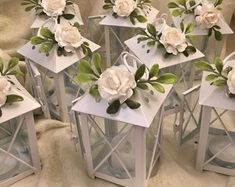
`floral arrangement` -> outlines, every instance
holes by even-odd
[[[120,17],[129,18],[132,24],[135,25],[136,21],[136,20],[141,23],[147,22],[146,15],[151,8],[151,1],[149,0],[104,0],[105,4],[104,3],[103,9],[112,9],[112,14],[115,18]]]
[[[181,22],[181,30],[174,27],[171,27],[165,24],[162,25],[160,31],[157,31],[156,26],[152,24],[148,24],[146,29],[137,29],[136,32],[140,35],[137,40],[138,40],[138,43],[145,41],[146,42],[147,40],[147,46],[150,48],[156,45],[157,44],[159,48],[164,48],[165,50],[165,57],[167,57],[170,55],[178,55],[179,53],[183,53],[187,58],[191,53],[195,53],[196,51],[195,47],[194,47],[187,41],[191,41],[192,37],[190,34],[193,31],[194,27],[192,23],[188,24],[185,28],[185,26],[183,22]],[[147,54],[149,51],[151,50],[147,50]]]
[[[177,79],[176,75],[170,73],[160,74],[158,64],[155,64],[149,69],[143,64],[138,67],[135,72],[129,70],[125,65],[113,66],[104,70],[102,68],[102,60],[100,54],[97,53],[92,56],[91,64],[85,60],[80,61],[79,66],[79,72],[76,78],[78,82],[83,83],[88,83],[91,85],[89,89],[89,94],[94,97],[98,100],[102,98],[108,102],[109,106],[106,111],[109,114],[113,114],[117,113],[120,109],[123,104],[127,105],[131,109],[136,109],[140,107],[140,103],[134,100],[134,96],[138,90],[149,91],[153,94],[153,91],[151,91],[150,87],[161,93],[166,92],[162,84],[171,84],[176,83]]]
[[[73,5],[73,2],[70,0],[23,0],[23,1],[21,4],[21,5],[26,6],[25,11],[31,11],[33,8],[35,11],[37,16],[38,15],[45,15],[49,17],[53,17],[57,18],[57,22],[60,23],[60,18],[62,17],[68,20],[70,20],[74,18],[75,17],[73,14],[69,13],[68,8],[69,5]]]
[[[39,36],[33,36],[31,39],[31,43],[34,49],[36,45],[40,45],[39,52],[44,53],[48,56],[50,52],[53,48],[55,46],[57,46],[57,55],[59,56],[63,55],[65,56],[72,53],[76,52],[77,49],[82,49],[82,52],[86,55],[90,57],[92,53],[90,48],[89,47],[89,43],[84,41],[79,30],[80,25],[76,22],[74,25],[66,24],[59,24],[57,25],[54,33],[49,29],[45,27],[40,28],[39,32]]]
[[[23,100],[23,97],[14,94],[10,94],[11,90],[11,85],[14,84],[14,83],[8,80],[8,76],[10,75],[14,75],[16,76],[20,75],[20,76],[24,74],[17,68],[18,62],[19,64],[19,59],[15,57],[11,58],[8,63],[4,63],[3,59],[0,56],[0,117],[2,116],[2,112],[1,108],[7,104],[11,104],[17,102],[19,102]],[[5,65],[6,64],[8,65]]]
[[[205,80],[210,81],[211,81],[210,85],[221,86],[227,86],[228,90],[228,91],[227,95],[230,97],[235,97],[235,68],[230,67],[224,68],[224,66],[223,62],[221,58],[217,57],[214,62],[215,64],[214,66],[205,61],[199,61],[194,63],[195,67],[203,71],[205,71],[211,73],[207,75],[205,79]]]
[[[202,29],[207,29],[208,31],[208,36],[211,36],[214,31],[215,38],[218,42],[222,40],[222,35],[220,31],[219,31],[221,28],[218,24],[220,20],[221,14],[221,9],[219,6],[222,4],[223,0],[215,0],[215,3],[210,2],[206,0],[207,1],[202,1],[196,0],[198,1],[192,0],[176,0],[176,2],[171,2],[168,4],[168,8],[173,10],[172,11],[172,16],[176,17],[189,14],[194,15],[196,24],[198,26]]]

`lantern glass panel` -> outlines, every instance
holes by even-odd
[[[235,169],[235,162],[234,158],[235,154],[234,153],[235,147],[234,143],[235,139],[235,129],[233,125],[233,123],[231,123],[232,119],[233,121],[231,113],[229,116],[229,111],[224,110],[215,108],[213,108],[212,111],[210,123],[210,128],[208,140],[207,150],[206,161],[210,161],[208,163],[213,164],[211,165],[219,166],[230,169]]]
[[[135,170],[135,164],[134,131],[133,126],[129,124],[101,118],[89,115],[88,119],[88,123],[90,135],[91,148],[94,168],[99,172],[122,179],[126,179],[134,176]]]
[[[0,181],[13,177],[29,169],[28,165],[26,164],[32,165],[32,163],[29,145],[27,131],[25,121],[21,118],[19,117],[4,123],[0,124]]]

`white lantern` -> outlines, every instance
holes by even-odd
[[[4,187],[9,185],[33,173],[39,172],[41,168],[38,152],[36,134],[35,130],[33,114],[33,110],[40,108],[40,106],[19,83],[14,77],[10,77],[11,81],[15,83],[12,87],[12,92],[23,97],[24,99],[23,101],[9,105],[4,106],[2,109],[2,117],[0,117],[0,186]]]
[[[122,107],[118,113],[114,115],[107,114],[106,109],[108,105],[107,101],[102,100],[98,102],[91,96],[87,94],[78,99],[77,103],[72,108],[77,129],[80,136],[82,153],[86,161],[89,176],[93,178],[96,177],[124,186],[147,187],[148,181],[152,174],[154,167],[158,160],[160,153],[160,147],[163,115],[164,109],[164,102],[173,87],[169,85],[165,87],[166,91],[164,94],[156,94],[145,93],[142,95],[137,94],[136,96],[138,101],[141,105],[139,109],[132,110],[127,107]]]
[[[234,98],[230,98],[226,95],[227,87],[219,87],[211,86],[209,82],[205,81],[204,80],[207,73],[204,73],[203,79],[200,91],[199,104],[202,105],[202,110],[200,119],[200,133],[199,138],[197,155],[196,162],[196,167],[199,171],[208,170],[213,171],[227,175],[235,175],[234,162],[234,152],[235,148],[234,139],[234,128],[232,128],[233,124],[230,124],[232,119],[230,121],[226,120],[226,112],[231,111],[235,112],[235,102]],[[226,65],[230,66],[235,67],[234,60],[227,62]],[[230,55],[227,59],[231,57]],[[224,62],[228,61],[226,59]],[[234,56],[234,54],[231,55]]]
[[[76,53],[66,56],[57,56],[57,51],[54,47],[49,56],[39,53],[39,49],[38,45],[34,50],[32,45],[29,41],[28,43],[17,51],[26,58],[26,62],[37,64],[43,76],[42,80],[53,78],[53,82],[49,85],[47,90],[41,87],[39,92],[45,92],[46,94],[47,100],[51,113],[56,117],[60,119],[65,122],[69,122],[68,113],[68,107],[71,107],[72,103],[71,101],[76,97],[76,93],[71,95],[71,90],[78,90],[78,85],[74,81],[74,77],[67,71],[72,70],[76,72],[77,67],[74,65],[86,56],[80,51]],[[82,40],[88,42],[90,47],[91,51],[95,51],[100,47],[94,43],[84,38]],[[28,65],[28,69],[32,69],[32,67]],[[38,88],[34,89],[38,91]],[[34,74],[29,74],[32,76]],[[35,84],[32,85],[35,86]]]
[[[117,46],[121,46],[121,49],[117,55],[116,53],[117,58],[121,53],[122,51],[126,49],[125,45],[124,44],[124,40],[120,34],[121,29],[125,29],[125,31],[131,31],[131,29],[138,28],[146,28],[147,24],[148,23],[152,23],[155,19],[159,12],[158,10],[151,6],[150,10],[144,11],[142,11],[146,13],[147,22],[145,23],[141,23],[137,21],[136,21],[135,25],[133,25],[128,17],[119,17],[115,18],[111,13],[105,16],[105,18],[101,20],[100,25],[104,26],[105,41],[105,45],[106,57],[107,65],[109,66],[111,65],[111,61],[113,61],[113,57],[111,41],[113,41],[112,38],[116,39],[118,45],[115,45],[115,52],[117,52]],[[112,33],[113,38],[110,37]]]

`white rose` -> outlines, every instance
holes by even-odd
[[[0,76],[0,107],[2,107],[6,102],[7,98],[7,94],[9,91],[11,87],[11,86],[10,82],[5,78],[6,77]]]
[[[70,52],[74,52],[76,47],[77,48],[80,47],[82,43],[83,43],[81,34],[80,33],[77,28],[70,25],[58,25],[55,32],[55,39],[60,47],[64,47],[65,51]]]
[[[41,3],[42,8],[43,6],[43,11],[49,16],[55,16],[62,15],[64,10],[66,6],[66,1],[64,0],[42,0]]]
[[[230,71],[228,75],[228,78],[227,83],[229,91],[233,94],[235,94],[235,68],[232,68],[234,69]]]
[[[110,103],[116,100],[119,100],[121,104],[122,103],[123,103],[129,98],[133,95],[133,90],[136,86],[134,75],[128,71],[126,67],[123,65],[119,65],[121,66],[113,66],[102,73],[99,79],[98,80],[98,89],[100,94],[102,98],[106,100]]]
[[[177,52],[181,52],[185,51],[186,47],[187,47],[187,43],[186,39],[185,34],[180,31],[179,29],[172,27],[166,26],[163,30],[159,41],[160,41],[161,44],[163,44],[167,52],[172,54],[176,55],[179,53]]]
[[[115,2],[115,6],[113,6],[113,10],[116,14],[117,13],[118,16],[123,17],[127,17],[134,11],[137,6],[137,2],[133,0],[116,0]]]
[[[196,18],[195,18],[197,25],[199,25],[201,29],[207,29],[211,28],[217,24],[218,24],[220,17],[220,11],[215,8],[214,4],[206,2],[202,5],[196,7],[195,12]]]

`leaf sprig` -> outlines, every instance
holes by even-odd
[[[232,69],[233,68],[229,67],[225,69],[224,68],[223,62],[221,58],[217,57],[214,62],[215,66],[215,67],[207,62],[205,61],[199,61],[194,63],[194,66],[199,69],[203,71],[209,72],[211,73],[206,76],[205,80],[210,81],[211,81],[210,84],[216,86],[222,86],[227,85],[227,83],[228,77],[227,79],[228,74]]]
[[[143,23],[147,22],[147,20],[146,15],[141,15],[140,12],[142,11],[149,10],[150,12],[151,8],[151,1],[149,0],[139,0],[137,4],[137,8],[133,10],[133,11],[129,16],[129,18],[132,24],[134,25],[136,24],[136,20],[141,23]],[[104,3],[103,8],[103,9],[107,10],[112,9],[115,5],[115,0],[104,0],[105,5]],[[112,15],[113,17],[118,18],[118,17],[117,13],[113,12]],[[147,12],[148,14],[148,11]]]
[[[145,90],[145,91],[150,90],[149,86],[153,87],[158,92],[162,93],[166,92],[162,84],[171,84],[176,83],[177,79],[176,75],[170,73],[166,73],[161,75],[159,75],[159,65],[157,64],[153,65],[150,69],[150,70],[143,64],[139,66],[135,73],[135,80],[137,84],[137,87],[132,91],[135,93],[137,88],[138,89]],[[104,70],[102,68],[102,59],[100,55],[101,54],[95,53],[97,54],[93,54],[92,59],[90,64],[87,60],[84,60],[80,61],[79,66],[79,72],[77,76],[76,75],[76,80],[81,83],[91,83],[90,89],[89,90],[89,94],[94,97],[96,98],[100,98],[100,95],[97,82]],[[111,103],[109,103],[109,106],[106,111],[109,114],[113,114],[117,113],[120,109],[122,104],[121,104],[119,100],[116,100]],[[132,97],[123,102],[131,109],[136,109],[140,107],[141,105],[138,101],[134,101]],[[145,75],[146,70],[148,70],[148,79],[143,79],[144,73]]]
[[[57,41],[55,39],[55,35],[46,27],[42,27],[39,32],[40,36],[33,36],[30,40],[34,50],[36,45],[40,45],[39,50],[40,53],[45,53],[48,57],[49,55],[49,54],[55,45],[57,45]],[[80,48],[85,55],[91,57],[92,53],[91,49],[89,47],[89,43],[84,41],[78,49]],[[57,55],[60,56],[66,56],[70,54],[71,53],[66,52],[64,48],[65,47],[62,47],[58,46],[57,51]],[[79,31],[79,25],[76,21],[73,26],[77,28]]]
[[[195,12],[196,7],[193,7],[196,5],[196,1],[194,0],[176,0],[176,2],[169,2],[168,4],[168,8],[173,10],[171,12],[172,16],[176,17],[181,16],[184,14],[186,15],[190,14],[194,15],[194,10]],[[215,39],[218,41],[221,41],[222,39],[222,35],[220,31],[221,27],[217,25],[215,25],[209,29],[208,30],[208,35],[209,37],[212,36],[213,32],[214,32]],[[220,6],[222,4],[223,0],[215,0],[214,6],[217,7],[218,10],[220,10],[220,7],[217,6]],[[199,5],[201,6],[203,4],[199,4],[198,7]],[[188,3],[189,7],[187,5]]]
[[[23,76],[24,74],[20,69],[18,66],[19,62],[19,59],[16,57],[12,57],[9,61],[8,63],[4,63],[3,59],[0,56],[0,75],[3,76],[13,75],[18,76]]]
[[[32,10],[33,9],[35,10],[36,14],[36,15],[41,16],[47,16],[45,12],[43,11],[43,7],[41,5],[41,0],[23,0],[21,4],[23,6],[25,6],[25,11],[27,12]],[[63,17],[65,19],[70,20],[74,18],[75,16],[75,15],[68,13],[66,13],[67,6],[74,4],[72,3],[74,2],[70,0],[66,0],[66,7],[62,15],[59,15],[57,19],[58,25],[60,22],[61,17]]]
[[[147,29],[140,28],[136,29],[137,34],[140,35],[137,39],[138,43],[143,42],[147,42],[147,46],[150,48],[156,45],[157,44],[159,48],[164,48],[164,47],[159,41],[161,37],[162,33],[158,33],[154,25],[152,24],[147,24]],[[186,28],[183,22],[181,22],[181,31],[185,34],[188,41],[191,41],[193,38],[192,34],[191,36],[190,34],[194,29],[194,27],[192,23],[189,23]],[[196,52],[196,48],[191,45],[187,42],[187,46],[188,45],[185,50],[185,51],[181,52],[187,57],[191,54]],[[165,52],[165,55],[163,56],[167,57],[171,55],[170,53]],[[147,52],[148,54],[150,51],[150,49],[148,49]]]

